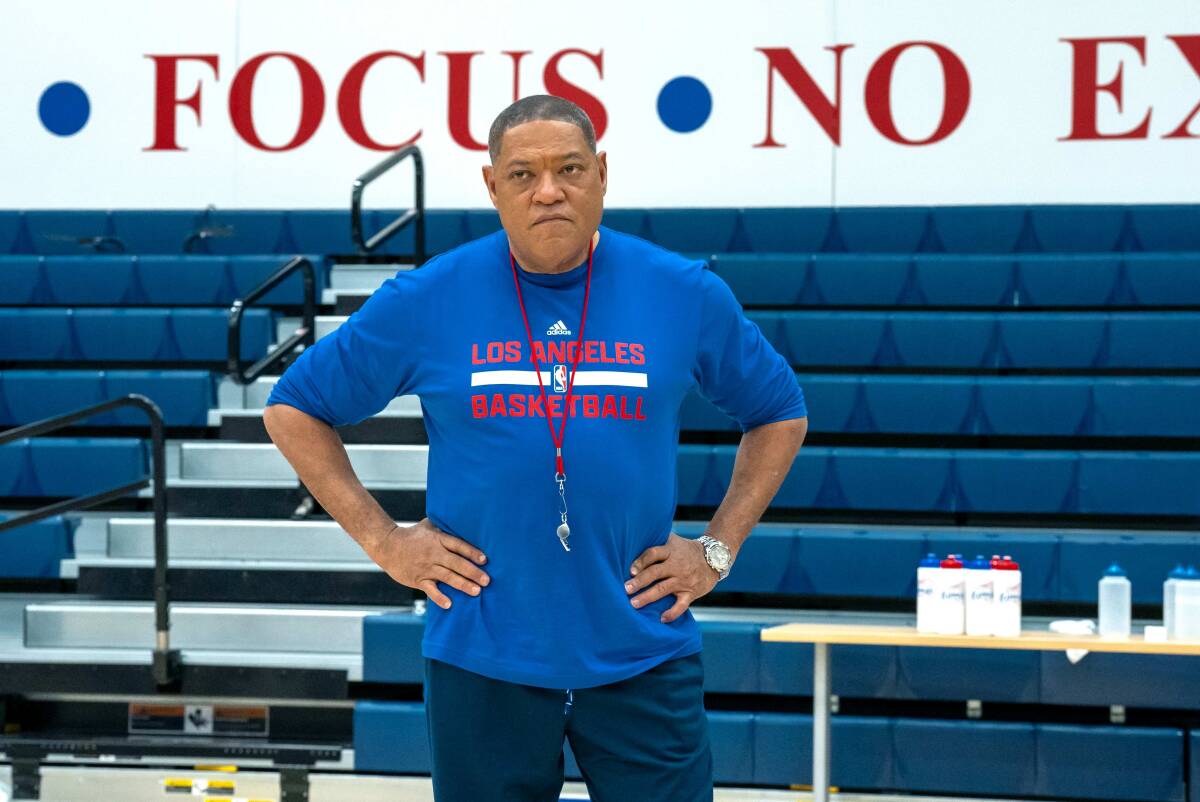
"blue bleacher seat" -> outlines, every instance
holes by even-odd
[[[710,254],[729,251],[733,240],[738,217],[736,210],[728,209],[653,209],[648,216],[648,234],[651,241],[671,250],[686,252]]]
[[[806,254],[716,254],[709,261],[710,268],[727,283],[740,303],[745,307],[760,305],[772,305],[815,304],[820,302],[815,287],[811,287],[812,257]]]
[[[425,704],[418,702],[377,702],[360,700],[355,702],[353,717],[354,751],[354,767],[356,771],[419,774],[428,774],[431,770],[431,760],[426,724]]]
[[[846,251],[870,253],[912,253],[919,249],[929,221],[929,209],[922,207],[843,207],[836,210],[835,219]]]
[[[0,533],[0,578],[43,579],[58,579],[61,574],[60,564],[62,560],[74,557],[74,531],[79,519],[55,516]],[[13,516],[0,515],[0,520],[5,520]]]
[[[182,253],[185,240],[199,227],[202,214],[192,210],[113,210],[110,215],[115,236],[124,243],[128,252],[134,254],[161,254],[166,255]]]
[[[363,620],[363,679],[369,682],[404,683],[420,684],[423,680],[423,660],[421,654],[421,643],[425,623],[421,616],[405,612],[391,612],[386,614],[365,616]]]
[[[99,371],[67,372],[44,370],[0,371],[0,391],[4,396],[12,420],[4,421],[5,425],[15,425],[29,423],[80,409],[106,400],[103,394]],[[98,418],[87,422],[90,426],[99,423]]]
[[[919,295],[926,304],[935,306],[1011,306],[1015,298],[1015,261],[1011,256],[993,255],[918,254],[913,257],[914,276]]]
[[[0,496],[73,496],[97,492],[136,480],[147,473],[147,459],[143,441],[130,438],[96,438],[49,437],[31,440],[20,440],[0,446]],[[104,465],[104,471],[95,470],[96,465]]]
[[[1110,366],[1136,367],[1144,370],[1154,368],[1200,368],[1200,312],[1163,312],[1159,313],[1113,313],[1110,318],[1109,361]]]
[[[1090,434],[1090,416],[1093,393],[1110,380],[1076,377],[988,377],[978,381],[981,418],[980,429],[982,434],[1003,435],[1049,435],[1066,436]]]
[[[1048,252],[1100,252],[1117,250],[1126,216],[1125,208],[1117,205],[1109,206],[1046,205],[1030,207],[1030,212],[1033,231],[1042,249]]]
[[[889,449],[834,449],[834,460],[837,483],[849,508],[868,510],[922,510],[943,509],[953,503],[953,489],[949,483],[953,458],[948,451],[933,449]],[[822,506],[838,506],[831,498],[817,501]]]
[[[173,256],[139,256],[136,261],[137,276],[148,304],[165,306],[180,305],[228,305],[237,294],[229,271],[229,257],[202,255],[177,255]]]
[[[285,212],[278,210],[248,209],[217,210],[202,216],[198,223],[201,228],[215,229],[213,235],[204,239],[202,244],[196,245],[194,252],[222,255],[269,254],[285,254],[295,250],[294,241],[285,222]]]
[[[307,253],[332,254],[351,254],[357,251],[351,240],[351,230],[350,215],[347,210],[294,210],[288,212],[288,222],[294,240],[298,249]],[[373,214],[367,211],[364,215],[364,237],[368,239],[377,230]]]
[[[182,357],[184,361],[225,361],[227,354],[227,314],[222,310],[198,309],[172,309],[171,320]],[[242,318],[242,330],[241,355],[243,359],[256,359],[264,355],[274,339],[274,315],[267,309],[248,309]]]
[[[839,788],[860,789],[889,788],[895,783],[893,767],[892,727],[889,719],[838,716],[831,723],[831,754],[830,781]],[[789,785],[812,784],[812,717],[807,715],[763,712],[755,715],[753,745],[754,767],[754,783],[760,785]]]
[[[1106,568],[1113,562],[1120,564],[1129,574],[1133,588],[1133,602],[1138,603],[1162,603],[1162,583],[1174,565],[1195,563],[1200,536],[1175,532],[1158,533],[1141,532],[1136,534],[1120,533],[1105,534],[1075,533],[1063,538],[1060,547],[1060,597],[1066,601],[1097,602],[1097,583]],[[1135,471],[1126,471],[1132,477]]]
[[[174,339],[171,323],[172,310],[147,308],[125,309],[79,309],[70,310],[80,360],[97,362],[106,360],[135,361],[177,360],[183,358]]]
[[[1019,305],[1024,306],[1102,306],[1109,303],[1116,290],[1121,267],[1121,258],[1118,254],[1061,255],[1037,254],[1018,258]]]
[[[1130,253],[1124,255],[1124,268],[1125,276],[1136,302],[1141,305],[1186,306],[1200,306],[1200,253]]]
[[[1041,653],[1042,703],[1051,705],[1107,707],[1116,703],[1130,707],[1195,709],[1200,696],[1200,657],[1100,653],[1091,652],[1079,662],[1071,663],[1062,651]],[[1090,602],[1096,602],[1096,587],[1093,581]],[[1162,583],[1155,583],[1160,593]]]
[[[495,209],[489,208],[485,209],[468,209],[465,213],[466,236],[468,240],[479,238],[500,230],[501,226],[498,214]]]
[[[1113,351],[1104,349],[1109,316],[1086,313],[1070,313],[1049,312],[1012,314],[998,317],[1001,346],[999,355],[1001,367],[1046,368],[1096,368],[1122,366],[1131,366],[1128,360],[1114,360]],[[1151,343],[1139,341],[1128,345],[1131,353],[1140,353],[1154,347]]]
[[[96,248],[88,242],[92,239],[111,235],[108,211],[78,210],[30,210],[23,214],[34,252],[38,254],[87,255],[97,253]]]
[[[1078,476],[1079,460],[1076,452],[1044,450],[979,450],[955,451],[955,470],[959,491],[955,502],[957,510],[973,512],[1000,511],[1034,513],[1071,513],[1078,509]],[[1128,458],[1122,455],[1122,464],[1130,467]]]
[[[1139,205],[1130,207],[1131,221],[1143,251],[1165,251],[1200,250],[1200,205]]]
[[[1185,792],[1184,733],[1180,729],[1168,728],[1039,724],[1037,728],[1037,782],[1034,793],[1039,797],[1062,798],[1069,797],[1112,800],[1162,800],[1166,802],[1183,802]]]
[[[135,260],[133,256],[117,255],[95,255],[91,256],[50,256],[43,259],[43,271],[51,292],[54,304],[65,306],[70,305],[101,305],[114,306],[138,302],[141,296],[135,278]]]
[[[1026,210],[1022,207],[986,206],[947,206],[932,208],[932,218],[939,239],[947,252],[972,254],[977,253],[1010,253],[1017,248],[1026,219]]]
[[[109,399],[135,394],[144,395],[158,406],[167,426],[208,426],[208,410],[216,405],[214,376],[207,371],[193,370],[108,370],[101,373],[103,398]],[[111,422],[117,425],[147,425],[149,419],[138,409],[123,409],[111,412]]]
[[[1197,452],[1136,452],[1132,460],[1129,452],[1082,452],[1084,456],[1080,461],[1080,512],[1110,512],[1135,515],[1171,514],[1178,515],[1200,515],[1200,463],[1197,459]]]
[[[898,670],[895,698],[906,698],[926,700],[961,701],[976,699],[986,702],[1038,703],[1040,695],[1039,655],[1036,651],[927,648],[898,648],[897,652]]]
[[[748,785],[754,783],[754,728],[756,713],[729,711],[715,711],[707,711],[714,777],[723,778],[722,782]]]
[[[275,255],[237,256],[230,258],[229,268],[237,298],[244,297],[287,263],[288,258]],[[256,305],[280,305],[289,304],[298,305],[303,303],[303,275],[299,272],[295,272],[280,284],[256,301]],[[322,289],[327,285],[324,260],[315,256],[308,256],[314,270],[316,303],[320,303]]]
[[[21,228],[21,213],[14,210],[0,210],[0,256],[12,253],[16,245],[18,234]]]
[[[936,377],[873,376],[862,381],[868,419],[874,424],[872,431],[891,432],[920,432],[950,434],[973,434],[975,430],[975,411],[972,405],[975,393],[976,380],[969,377],[942,376]]]
[[[883,313],[810,312],[806,313],[786,313],[749,311],[747,317],[761,327],[764,335],[792,365],[822,366],[873,365],[882,343],[888,316]]]
[[[466,228],[466,216],[464,212],[455,210],[426,210],[426,246],[429,254],[437,254],[457,247],[467,241]]]
[[[1095,407],[1093,433],[1109,436],[1159,436],[1192,437],[1200,436],[1200,415],[1195,414],[1200,407],[1200,379],[1185,377],[1113,377],[1095,381],[1092,386]]]
[[[895,787],[910,792],[945,793],[999,796],[1031,796],[1036,790],[1036,730],[1032,724],[901,719],[894,721]]]
[[[798,541],[785,577],[784,592],[831,596],[894,598],[915,597],[915,570],[897,570],[897,566],[915,566],[924,554],[926,534],[921,528],[899,528],[880,531],[868,528],[846,526],[841,528],[825,527],[796,527],[792,537]],[[756,548],[748,540],[741,552]],[[796,582],[797,574],[805,578],[803,585]],[[750,582],[754,577],[746,577],[743,581]],[[732,573],[725,582],[733,580]]]
[[[812,259],[812,277],[820,297],[825,304],[844,306],[894,306],[902,303],[912,261],[909,255],[819,254]]]
[[[986,368],[994,364],[996,316],[991,314],[962,312],[941,313],[914,312],[885,314],[889,326],[882,339],[879,355],[873,365],[897,365],[911,367],[953,367]],[[860,325],[857,314],[850,318],[843,318],[845,328]]]
[[[773,501],[779,507],[838,509],[943,511],[1052,514],[1081,513],[1112,515],[1194,515],[1200,512],[1200,455],[1196,452],[1084,452],[1057,450],[911,449],[804,446]],[[680,445],[678,463],[678,503],[683,506],[720,504],[731,473],[736,446]],[[1130,491],[1130,486],[1142,491],[1140,495]]]
[[[65,310],[46,309],[0,308],[0,360],[48,360],[71,359],[76,350],[72,342],[72,318]]]
[[[0,260],[0,305],[20,305],[36,303],[46,303],[51,301],[48,285],[45,280],[43,265],[43,257],[35,256],[2,256]]]
[[[111,361],[223,361],[226,355],[227,313],[221,309],[171,309],[149,308],[119,309],[46,309],[0,308],[0,361],[54,360]],[[242,355],[248,360],[261,356],[273,340],[273,317],[268,309],[249,309],[243,317]]]
[[[752,251],[761,254],[774,252],[807,253],[821,251],[828,236],[834,213],[830,208],[747,208],[742,211],[742,223]]]
[[[646,237],[645,225],[647,214],[646,210],[634,209],[614,209],[606,208],[603,212],[601,224],[616,231],[644,238]]]

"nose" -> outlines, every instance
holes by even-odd
[[[533,198],[534,202],[546,205],[550,205],[565,200],[565,195],[554,170],[543,170],[534,189]]]

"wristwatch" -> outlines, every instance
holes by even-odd
[[[718,582],[728,576],[733,560],[732,552],[726,544],[708,534],[704,534],[697,539],[704,548],[706,561],[718,574]]]

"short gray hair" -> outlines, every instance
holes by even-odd
[[[489,155],[493,163],[499,155],[502,136],[510,129],[524,123],[536,121],[558,121],[570,123],[580,128],[591,152],[596,153],[596,138],[593,125],[586,113],[576,104],[560,97],[549,95],[533,95],[516,101],[501,112],[494,120],[489,131],[488,144]]]

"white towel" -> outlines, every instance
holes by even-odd
[[[1087,618],[1082,620],[1060,620],[1051,622],[1049,626],[1050,630],[1059,634],[1078,635],[1096,635],[1096,622]],[[1066,656],[1070,663],[1076,664],[1088,654],[1088,649],[1066,649]]]

